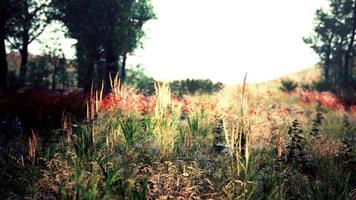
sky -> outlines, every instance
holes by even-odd
[[[316,9],[327,6],[327,0],[152,0],[157,19],[149,22],[145,25],[146,36],[143,40],[143,48],[138,50],[127,59],[130,66],[142,65],[146,73],[158,80],[171,80],[191,78],[207,78],[227,84],[233,84],[241,82],[245,73],[249,73],[247,81],[251,83],[271,80],[310,67],[318,62],[318,56],[303,42],[302,38],[311,34],[313,29],[313,20]],[[75,51],[73,47],[75,40],[71,39],[65,39],[62,33],[59,41],[67,57],[73,58]],[[40,40],[49,41],[53,36],[53,26],[41,36]],[[37,42],[29,46],[32,53],[39,53],[42,48]]]

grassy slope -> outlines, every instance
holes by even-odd
[[[313,82],[313,81],[317,81],[320,80],[320,79],[322,72],[319,66],[320,65],[316,65],[296,73],[294,73],[281,77],[277,79],[261,83],[254,84],[250,84],[250,88],[255,89],[259,91],[275,91],[279,89],[280,83],[282,79],[287,79],[287,78],[295,81],[299,83],[300,84],[309,84]]]

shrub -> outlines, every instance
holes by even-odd
[[[305,147],[305,139],[302,134],[302,131],[299,127],[299,122],[296,120],[294,120],[291,127],[289,127],[288,133],[289,137],[289,141],[286,147],[286,151],[285,160],[286,163],[296,164],[296,165],[301,167],[305,167],[306,160],[305,157],[305,150],[304,145]]]
[[[301,90],[308,91],[309,91],[313,89],[313,85],[305,83],[303,83],[299,86],[303,89]]]
[[[209,94],[220,91],[223,87],[223,84],[219,82],[215,83],[208,79],[188,79],[184,80],[177,80],[170,83],[170,88],[175,95],[180,96],[188,94]]]
[[[315,90],[320,91],[318,92],[328,91],[332,90],[330,83],[324,80],[320,80],[322,81],[313,82],[312,84],[312,88]]]
[[[288,92],[288,93],[293,91],[298,87],[298,83],[292,80],[288,79],[282,79],[281,81],[281,85],[279,89],[283,91]]]
[[[141,93],[145,95],[153,95],[155,91],[155,80],[151,77],[146,75],[143,69],[139,66],[138,66],[135,68],[127,70],[128,71],[127,74],[126,83],[131,86],[132,86],[136,89]]]

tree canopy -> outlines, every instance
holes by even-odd
[[[348,87],[354,85],[356,79],[354,71],[355,71],[355,67],[354,63],[355,59],[356,46],[354,45],[356,25],[356,0],[330,0],[329,10],[322,9],[318,9],[316,13],[314,32],[311,36],[304,38],[305,42],[310,45],[313,50],[319,55],[323,68],[324,75],[323,80],[328,86],[336,90],[339,87]]]
[[[20,7],[20,2],[16,0],[0,0],[0,89],[5,90],[3,91],[7,90],[7,82],[8,64],[6,58],[7,55],[6,50],[6,46],[5,41],[8,35],[8,33],[11,30],[10,21],[19,11],[18,11]]]
[[[77,40],[76,46],[79,76],[79,85],[89,90],[92,81],[105,79],[108,84],[109,74],[114,75],[119,72],[119,66],[121,70],[120,76],[123,83],[125,79],[125,68],[127,55],[133,52],[139,46],[141,39],[144,35],[143,27],[144,23],[151,19],[155,18],[150,0],[53,0],[52,4],[55,11],[54,18],[61,21],[67,26],[69,36]]]
[[[42,34],[49,22],[47,17],[49,13],[48,12],[49,0],[19,0],[17,10],[9,21],[8,26],[11,27],[8,31],[8,36],[7,40],[10,44],[11,49],[19,50],[21,56],[20,77],[21,85],[25,84],[27,72],[27,65],[29,53],[28,52],[28,46],[36,39]]]

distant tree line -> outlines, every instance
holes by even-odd
[[[219,82],[214,83],[214,82],[208,79],[187,79],[183,80],[176,80],[169,83],[172,93],[176,96],[190,95],[209,94],[220,91],[224,86],[224,84]],[[145,74],[142,68],[139,65],[138,67],[129,69],[127,71],[127,84],[137,89],[141,93],[145,95],[150,95],[154,94],[155,90],[155,84],[157,81],[153,78]]]
[[[329,0],[329,10],[319,9],[316,12],[314,32],[311,36],[304,38],[305,42],[310,45],[313,50],[319,55],[323,69],[323,80],[318,84],[320,90],[333,90],[334,92],[338,92],[342,89],[347,89],[356,88],[356,47],[355,43],[356,23],[356,0]]]
[[[177,80],[170,83],[170,87],[172,91],[175,95],[180,96],[187,94],[209,94],[220,91],[224,86],[223,84],[219,82],[215,83],[208,79],[186,79],[184,80]]]
[[[21,61],[18,85],[24,86],[30,77],[29,67],[40,67],[28,63],[29,58],[28,47],[32,42],[38,38],[49,24],[53,22],[60,22],[65,25],[66,35],[77,40],[76,46],[76,65],[78,73],[78,85],[86,90],[90,89],[91,83],[101,80],[105,80],[108,84],[109,75],[113,75],[120,74],[121,82],[124,83],[126,79],[126,60],[128,55],[141,45],[140,41],[144,35],[143,26],[147,21],[155,18],[155,16],[150,0],[0,0],[0,87],[3,91],[8,89],[8,63],[6,58],[7,54],[6,49],[18,50],[21,55]],[[52,74],[52,87],[55,87],[57,70],[57,67],[52,67],[54,71]],[[52,52],[48,52],[48,55],[55,56],[60,60],[64,54],[59,54],[56,48]]]

